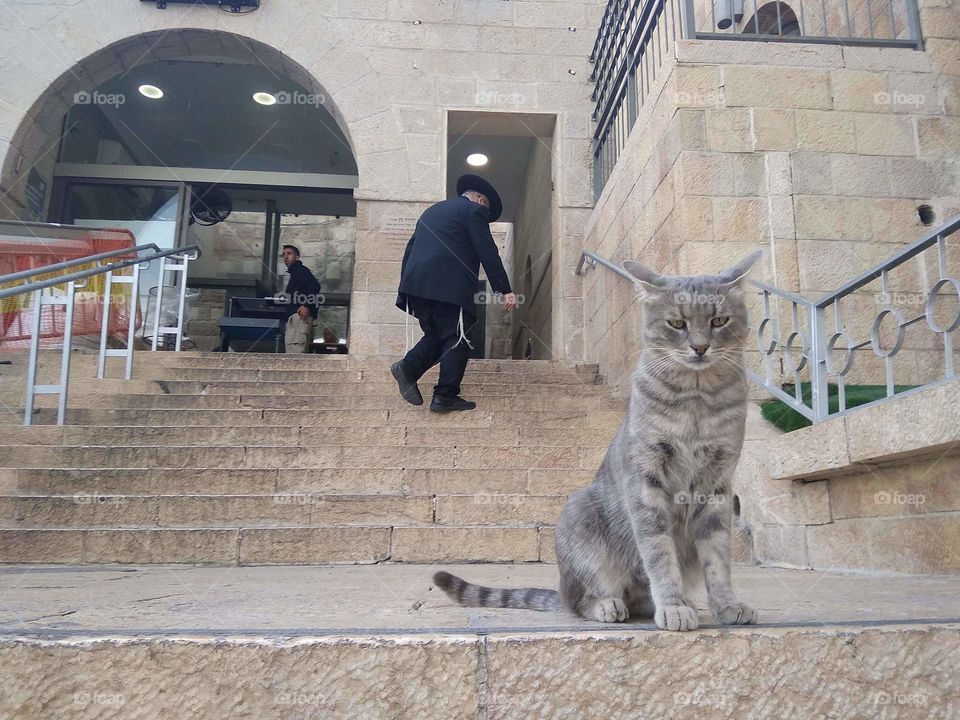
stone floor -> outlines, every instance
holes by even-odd
[[[0,567],[0,718],[22,720],[133,720],[181,717],[263,720],[460,720],[589,720],[614,717],[629,720],[806,720],[811,719],[956,720],[960,682],[960,578],[947,576],[886,577],[738,567],[734,578],[743,598],[759,608],[764,625],[727,629],[709,625],[690,633],[660,632],[645,621],[603,627],[558,613],[459,608],[430,585],[431,565],[339,566],[186,567],[181,565],[125,567]],[[468,565],[449,568],[473,580],[501,585],[554,585],[557,568],[544,565]]]
[[[308,566],[216,567],[153,566],[120,567],[14,566],[0,567],[0,637],[106,637],[202,635],[248,635],[297,636],[457,633],[546,632],[606,629],[620,631],[657,630],[648,619],[640,618],[625,626],[604,626],[561,613],[457,607],[431,583],[434,565],[382,565],[378,566]],[[786,627],[960,622],[960,576],[870,576],[740,566],[734,569],[734,582],[742,599],[758,609],[763,626]],[[557,566],[535,564],[443,566],[469,580],[501,587],[557,587]],[[708,628],[714,622],[701,606],[701,623]]]

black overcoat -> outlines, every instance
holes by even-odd
[[[489,213],[485,207],[462,196],[437,203],[426,210],[418,221],[413,235],[408,242],[403,258],[397,304],[399,308],[407,310],[407,296],[430,299],[455,304],[473,313],[478,289],[479,268],[482,264],[493,292],[506,294],[512,291],[496,245],[489,228]]]

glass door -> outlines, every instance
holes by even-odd
[[[77,180],[57,178],[54,190],[51,218],[53,222],[96,228],[123,228],[132,231],[137,244],[153,243],[163,250],[178,246],[182,230],[185,189],[183,183],[153,183],[117,181]],[[140,298],[141,312],[145,309],[149,290],[159,283],[159,262],[155,261],[140,275]]]

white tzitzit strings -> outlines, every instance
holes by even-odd
[[[461,306],[458,323],[459,339],[451,349],[456,348],[461,342],[465,342],[469,349],[474,349],[474,347],[468,339],[465,332],[463,309]]]
[[[409,351],[411,346],[409,324],[409,319],[410,315],[409,310],[409,301],[405,295],[405,303],[406,307],[405,316],[405,356]]]
[[[458,321],[458,327],[459,337],[457,341],[451,349],[456,348],[461,342],[465,342],[469,349],[473,350],[474,346],[469,340],[466,335],[463,311],[461,306]],[[405,298],[405,354],[409,351],[411,346],[410,327],[409,319],[410,315],[409,300]]]

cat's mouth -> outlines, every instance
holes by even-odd
[[[684,362],[690,367],[696,370],[702,370],[713,364],[713,358],[710,354],[699,355],[695,353],[684,356]]]

